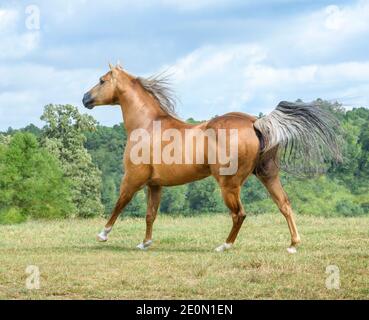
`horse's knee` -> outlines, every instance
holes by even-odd
[[[245,220],[246,216],[247,216],[245,210],[244,212],[243,210],[239,212],[238,215],[239,222],[241,222],[241,223]]]
[[[156,220],[157,214],[157,210],[156,210],[153,208],[152,210],[148,210],[146,214],[146,222],[148,223],[152,223]]]
[[[279,206],[279,208],[284,217],[289,218],[292,214],[292,210],[290,202],[287,199],[283,204]]]
[[[147,213],[146,218],[146,222],[149,223],[153,223],[155,219],[155,216],[151,213]]]
[[[232,218],[234,223],[236,224],[242,222],[243,222],[246,217],[246,212],[243,210],[241,210],[236,213],[232,213]]]

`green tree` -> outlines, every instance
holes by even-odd
[[[98,125],[95,130],[85,132],[86,138],[85,146],[91,155],[94,162],[102,173],[102,201],[105,208],[105,213],[110,214],[115,205],[119,195],[120,185],[123,174],[122,157],[127,138],[125,130],[122,124],[118,125],[114,125],[112,128]]]
[[[211,176],[209,178],[188,184],[187,197],[188,204],[190,211],[207,212],[221,212],[226,210],[221,197],[220,190],[215,180]]]
[[[137,217],[146,215],[147,201],[146,194],[144,190],[139,190],[141,191],[137,192],[133,198],[124,210],[124,215],[121,217],[128,216],[133,216]]]
[[[105,178],[103,178],[102,190],[101,194],[102,198],[102,202],[105,208],[105,212],[107,213],[111,213],[118,198],[118,193],[116,185],[114,181],[113,177],[109,176]]]
[[[269,212],[273,212],[277,211],[277,210],[266,189],[261,183],[255,176],[250,176],[241,190],[241,200],[245,209],[246,213],[252,213],[257,214]]]
[[[3,147],[9,144],[11,140],[11,136],[2,134],[0,134],[0,147],[3,146]]]
[[[161,200],[160,211],[164,213],[186,213],[188,210],[188,205],[186,197],[186,191],[188,187],[185,185],[180,186],[167,188],[164,188]]]
[[[42,143],[48,151],[58,158],[62,166],[65,176],[71,181],[72,191],[72,199],[76,209],[76,215],[80,217],[92,217],[103,213],[103,206],[101,202],[101,173],[97,167],[92,161],[91,157],[84,145],[86,138],[83,132],[94,130],[97,122],[90,116],[85,114],[81,114],[76,107],[69,105],[47,105],[40,120],[46,121],[42,138]]]
[[[0,174],[1,178],[0,183],[0,222],[4,223],[9,222],[20,222],[24,220],[28,217],[37,218],[56,218],[65,217],[71,214],[74,209],[69,181],[64,176],[59,161],[45,150],[40,147],[35,136],[29,133],[22,133],[18,132],[11,139],[9,143],[5,144],[0,144]]]

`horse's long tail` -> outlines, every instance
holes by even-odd
[[[322,163],[329,161],[341,161],[341,154],[338,141],[338,133],[337,135],[338,122],[333,114],[314,103],[302,103],[280,102],[276,109],[268,115],[257,120],[254,124],[255,129],[260,132],[263,139],[263,147],[261,153],[262,158],[277,151],[280,159],[288,170],[290,166],[296,168],[301,172],[311,171],[313,167],[322,167]]]

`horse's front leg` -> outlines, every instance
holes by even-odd
[[[131,200],[135,194],[140,188],[140,184],[134,183],[126,175],[122,181],[119,198],[112,213],[110,218],[102,231],[97,235],[97,240],[101,242],[106,242],[108,239],[108,235],[111,231],[118,217]]]
[[[146,227],[146,234],[144,239],[142,243],[141,243],[136,247],[139,249],[144,250],[151,246],[153,241],[152,236],[153,224],[156,218],[158,209],[160,204],[161,194],[162,187],[158,186],[148,186],[148,195],[147,193],[148,199],[147,204]]]

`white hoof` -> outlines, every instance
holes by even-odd
[[[215,249],[216,252],[222,252],[228,250],[232,247],[232,244],[226,243],[223,244]]]
[[[97,236],[97,240],[100,242],[106,242],[108,239],[108,234],[110,233],[111,229],[111,228],[109,229],[105,229],[98,234]]]
[[[150,241],[140,243],[136,248],[140,249],[141,250],[146,250],[152,245],[153,241],[152,240],[148,240]]]
[[[108,236],[106,235],[102,232],[101,233],[97,235],[97,240],[100,242],[106,242],[108,240]]]
[[[292,247],[288,247],[287,250],[288,253],[293,254],[297,253],[297,251],[296,247],[290,246]]]

